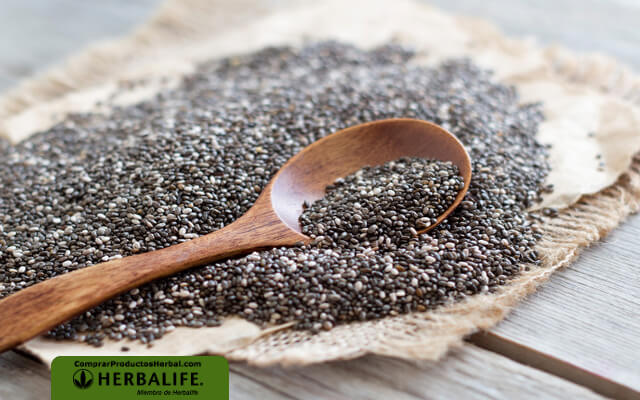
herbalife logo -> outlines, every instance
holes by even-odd
[[[93,374],[89,370],[83,369],[79,369],[74,373],[73,378],[73,382],[75,386],[81,389],[86,389],[90,387],[93,382]]]

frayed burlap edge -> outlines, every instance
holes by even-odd
[[[428,312],[386,318],[381,320],[339,326],[328,332],[313,335],[303,331],[283,330],[266,333],[250,343],[222,353],[230,359],[247,361],[256,365],[301,365],[337,359],[347,359],[370,353],[397,357],[436,360],[450,348],[461,345],[463,337],[480,329],[487,329],[499,322],[517,302],[532,292],[556,270],[569,264],[583,248],[603,237],[631,213],[637,212],[640,206],[640,161],[637,157],[626,173],[614,184],[596,194],[584,196],[575,204],[561,211],[557,217],[544,219],[543,227],[544,235],[538,246],[543,264],[523,273],[495,293],[475,296],[459,303]],[[190,0],[186,1],[169,1],[149,22],[127,38],[95,47],[75,57],[65,64],[21,85],[0,99],[0,120],[45,102],[56,99],[80,89],[118,78],[123,66],[144,55],[150,55],[157,46],[177,45],[197,37],[207,29],[209,35],[218,23],[225,25],[230,22],[228,8],[232,3],[241,10],[244,2]],[[586,84],[601,91],[640,105],[640,79],[615,61],[601,56],[577,56],[563,49],[547,49],[546,59],[552,64],[555,77],[571,82]],[[507,39],[495,30],[487,29],[485,22],[460,17],[460,28],[472,31],[481,25],[483,35],[492,32],[487,39],[501,44],[506,48],[517,45],[516,41]],[[237,23],[247,22],[262,12],[268,12],[267,8],[250,13],[238,13]],[[223,3],[227,10],[218,14],[219,3]]]

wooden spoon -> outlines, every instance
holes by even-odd
[[[269,247],[294,245],[299,242],[306,242],[310,239],[302,234],[298,221],[304,201],[311,202],[324,196],[325,188],[339,178],[350,174],[366,166],[374,166],[403,157],[419,157],[450,161],[457,165],[465,183],[454,202],[429,230],[443,221],[460,203],[468,189],[471,177],[470,159],[462,144],[451,134],[435,124],[414,119],[389,119],[354,126],[335,133],[315,142],[289,160],[267,185],[251,209],[236,221],[222,229],[198,238],[159,250],[109,261],[61,275],[21,290],[0,301],[0,352],[20,344],[121,293],[156,279],[231,256]]]

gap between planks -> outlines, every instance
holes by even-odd
[[[549,281],[517,306],[506,318],[488,333],[479,333],[469,338],[474,344],[587,387],[606,396],[623,399],[640,399],[640,280],[640,241],[640,215],[633,215],[600,242],[594,244],[568,267],[553,274]]]
[[[480,332],[469,337],[469,342],[477,346],[501,355],[519,363],[529,366],[572,382],[607,397],[624,400],[635,400],[640,399],[640,393],[629,387],[608,379],[593,372],[582,368],[569,362],[538,351],[525,345],[510,340],[495,333],[489,332]]]
[[[436,399],[514,399],[604,399],[588,389],[536,369],[528,367],[502,356],[470,344],[454,350],[439,362],[411,361],[369,355],[356,360],[331,362],[303,367],[287,368],[273,367],[261,368],[235,363],[231,363],[231,398],[243,400],[255,397],[255,384],[266,389],[264,399],[277,398],[285,394],[286,398],[303,399],[311,398],[326,399],[388,399],[409,400]],[[243,386],[248,384],[254,389],[244,390]]]

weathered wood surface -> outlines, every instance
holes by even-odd
[[[573,264],[553,276],[550,281],[512,311],[509,317],[497,326],[489,337],[481,334],[474,337],[475,342],[523,362],[528,363],[615,397],[640,398],[640,215],[635,215],[599,243],[591,247]]]
[[[472,345],[467,345],[455,350],[441,362],[413,362],[374,356],[370,356],[355,360],[329,363],[300,368],[285,369],[276,367],[266,368],[256,368],[241,364],[231,364],[230,383],[230,398],[239,400],[302,399],[392,399],[396,400],[443,399],[577,399],[602,399],[604,398],[583,387]],[[49,398],[49,372],[45,366],[15,353],[9,353],[0,357],[0,399],[17,399],[32,400]]]
[[[50,372],[43,364],[33,360],[15,352],[8,352],[0,355],[0,400],[10,399],[33,400],[50,399]]]
[[[408,398],[521,398],[539,390],[537,398],[589,398],[593,394],[551,374],[558,375],[616,397],[639,398],[640,372],[640,303],[640,215],[631,219],[603,242],[586,251],[574,265],[554,275],[546,285],[522,304],[490,334],[474,336],[474,342],[519,361],[550,372],[545,373],[472,346],[456,351],[440,363],[416,367],[408,362],[375,357],[289,370],[274,368],[263,370],[241,365],[232,365],[231,386],[232,399],[281,398],[341,397]],[[45,0],[5,0],[0,6],[0,91],[15,84],[17,80],[56,62],[90,42],[109,34],[126,32],[134,23],[144,19],[159,0],[95,2],[85,5],[69,0],[52,3]],[[545,43],[555,42],[580,51],[599,51],[616,57],[640,71],[640,3],[633,0],[539,0],[534,2],[501,0],[482,2],[474,0],[431,0],[433,4],[449,11],[486,18],[513,35],[534,35]],[[49,372],[41,364],[15,353],[0,354],[0,399],[40,399],[49,397]]]
[[[257,394],[251,391],[246,398],[240,390],[247,383],[239,381],[240,376],[260,385],[260,393],[276,392],[282,398],[307,399],[313,398],[326,399],[405,399],[409,400],[432,399],[593,399],[602,397],[584,388],[557,377],[523,365],[472,345],[466,345],[455,350],[440,362],[412,362],[376,356],[369,356],[356,360],[341,362],[334,362],[293,369],[271,368],[261,369],[238,364],[231,364],[231,397],[235,399],[250,399]]]
[[[0,5],[0,91],[5,90],[15,85],[20,80],[42,71],[93,42],[111,36],[124,34],[151,14],[161,0],[139,0],[133,1],[117,0],[96,2],[92,1],[87,2],[72,0],[1,0]]]

